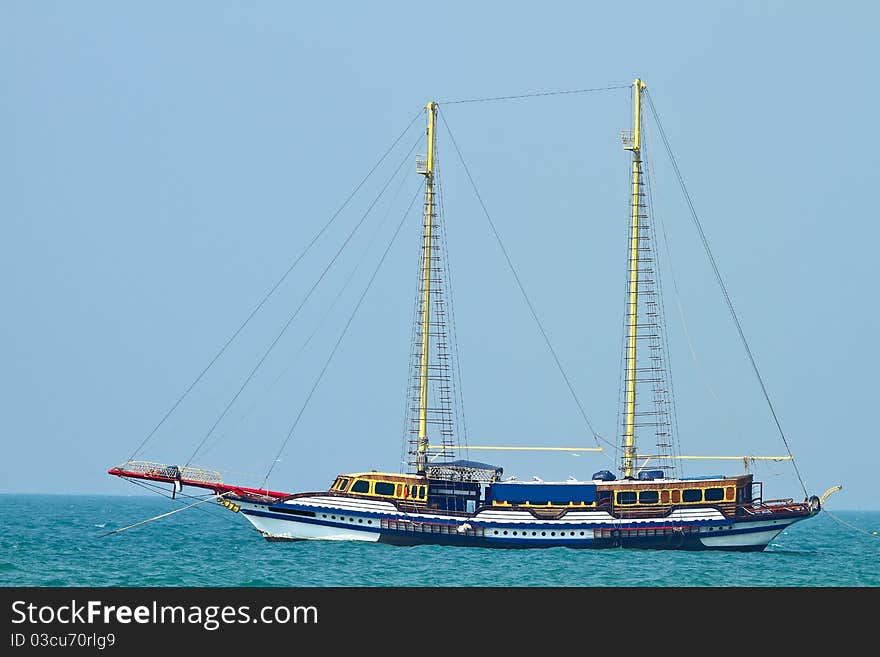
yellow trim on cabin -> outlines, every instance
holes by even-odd
[[[330,489],[342,492],[347,492],[352,495],[366,497],[377,497],[387,499],[395,499],[420,502],[427,500],[427,485],[423,483],[410,483],[370,478],[363,476],[353,475],[349,477],[339,477]],[[376,492],[376,484],[383,483],[393,486],[394,490],[393,494],[387,494]],[[353,491],[352,489],[360,481],[368,482],[368,491]],[[349,478],[351,481],[347,488],[338,488],[339,480]],[[378,473],[368,473],[373,476]]]
[[[596,507],[598,503],[594,502],[588,504],[583,501],[577,502],[571,502],[564,504],[554,504],[550,502],[542,503],[532,503],[528,500],[524,502],[516,504],[512,504],[506,500],[502,501],[492,500],[492,506],[507,507],[515,506],[541,508],[589,508]]]

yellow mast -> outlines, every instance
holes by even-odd
[[[642,91],[646,86],[642,80],[637,78],[633,83],[634,93],[634,128],[631,136],[624,135],[624,149],[632,151],[632,188],[628,299],[627,314],[626,378],[625,385],[625,410],[623,440],[623,474],[626,479],[634,476],[636,455],[635,440],[636,370],[638,286],[640,211],[641,207],[640,180],[641,167],[640,148],[640,101]]]
[[[427,140],[427,153],[425,167],[420,171],[425,177],[424,233],[422,277],[422,318],[419,413],[419,422],[416,465],[418,474],[425,474],[428,444],[427,429],[428,379],[429,344],[430,292],[431,259],[432,249],[432,225],[434,202],[434,160],[435,122],[437,110],[437,102],[431,101],[426,106],[428,113]]]

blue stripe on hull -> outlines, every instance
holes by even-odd
[[[720,550],[759,551],[764,549],[763,545],[723,548],[706,547],[696,537],[671,541],[672,537],[641,537],[623,540],[605,539],[556,539],[552,541],[509,538],[500,539],[483,537],[463,537],[452,535],[407,535],[400,532],[390,533],[382,532],[378,542],[398,546],[414,546],[427,544],[466,547],[476,547],[500,549],[529,549],[562,547],[578,549],[599,549],[624,548],[635,549]]]

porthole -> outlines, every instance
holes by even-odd
[[[565,532],[560,532],[560,536],[565,536]]]
[[[368,520],[368,522],[367,520],[368,524],[372,524],[372,520]]]
[[[514,537],[515,536],[517,535],[517,531],[513,531],[512,533]]]
[[[506,531],[505,529],[503,532],[503,535],[507,535],[508,533],[507,529]]]
[[[580,534],[582,536],[584,536],[585,532],[584,534],[584,531],[581,531]]]
[[[336,517],[335,515],[331,515],[331,519],[334,519],[335,521]]]
[[[537,534],[537,532],[533,531],[532,532],[532,536],[536,536]]]
[[[542,531],[541,534],[542,536],[546,536],[546,532]]]
[[[551,536],[555,536],[556,533],[555,532],[551,532]]]
[[[360,519],[359,517],[358,522],[359,523],[363,523],[363,519]]]
[[[498,533],[497,529],[496,531],[495,529],[493,532],[494,535],[497,535]]]

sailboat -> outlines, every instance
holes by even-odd
[[[621,548],[762,551],[789,526],[817,515],[829,493],[793,498],[764,499],[763,484],[748,472],[736,475],[676,476],[678,462],[689,457],[674,453],[662,339],[658,335],[656,291],[651,273],[652,234],[648,221],[642,153],[642,117],[646,84],[638,78],[631,85],[633,96],[633,128],[622,133],[623,148],[630,153],[631,183],[620,441],[618,471],[597,470],[588,477],[554,481],[505,479],[503,467],[457,457],[449,426],[448,362],[432,365],[429,357],[446,317],[437,297],[437,216],[435,151],[438,102],[426,104],[426,155],[417,157],[417,173],[424,177],[424,204],[417,313],[413,334],[412,426],[405,472],[356,471],[335,474],[327,490],[292,492],[225,482],[219,471],[130,459],[108,470],[110,476],[171,486],[172,496],[193,488],[208,491],[207,499],[241,515],[268,541],[334,540],[379,542],[403,547],[423,544],[490,548]],[[636,442],[645,427],[651,427],[658,439],[656,453],[642,453]],[[429,401],[429,387],[438,382],[446,387],[437,404]],[[650,389],[644,399],[639,396],[646,382]],[[770,459],[792,459],[791,454]]]

